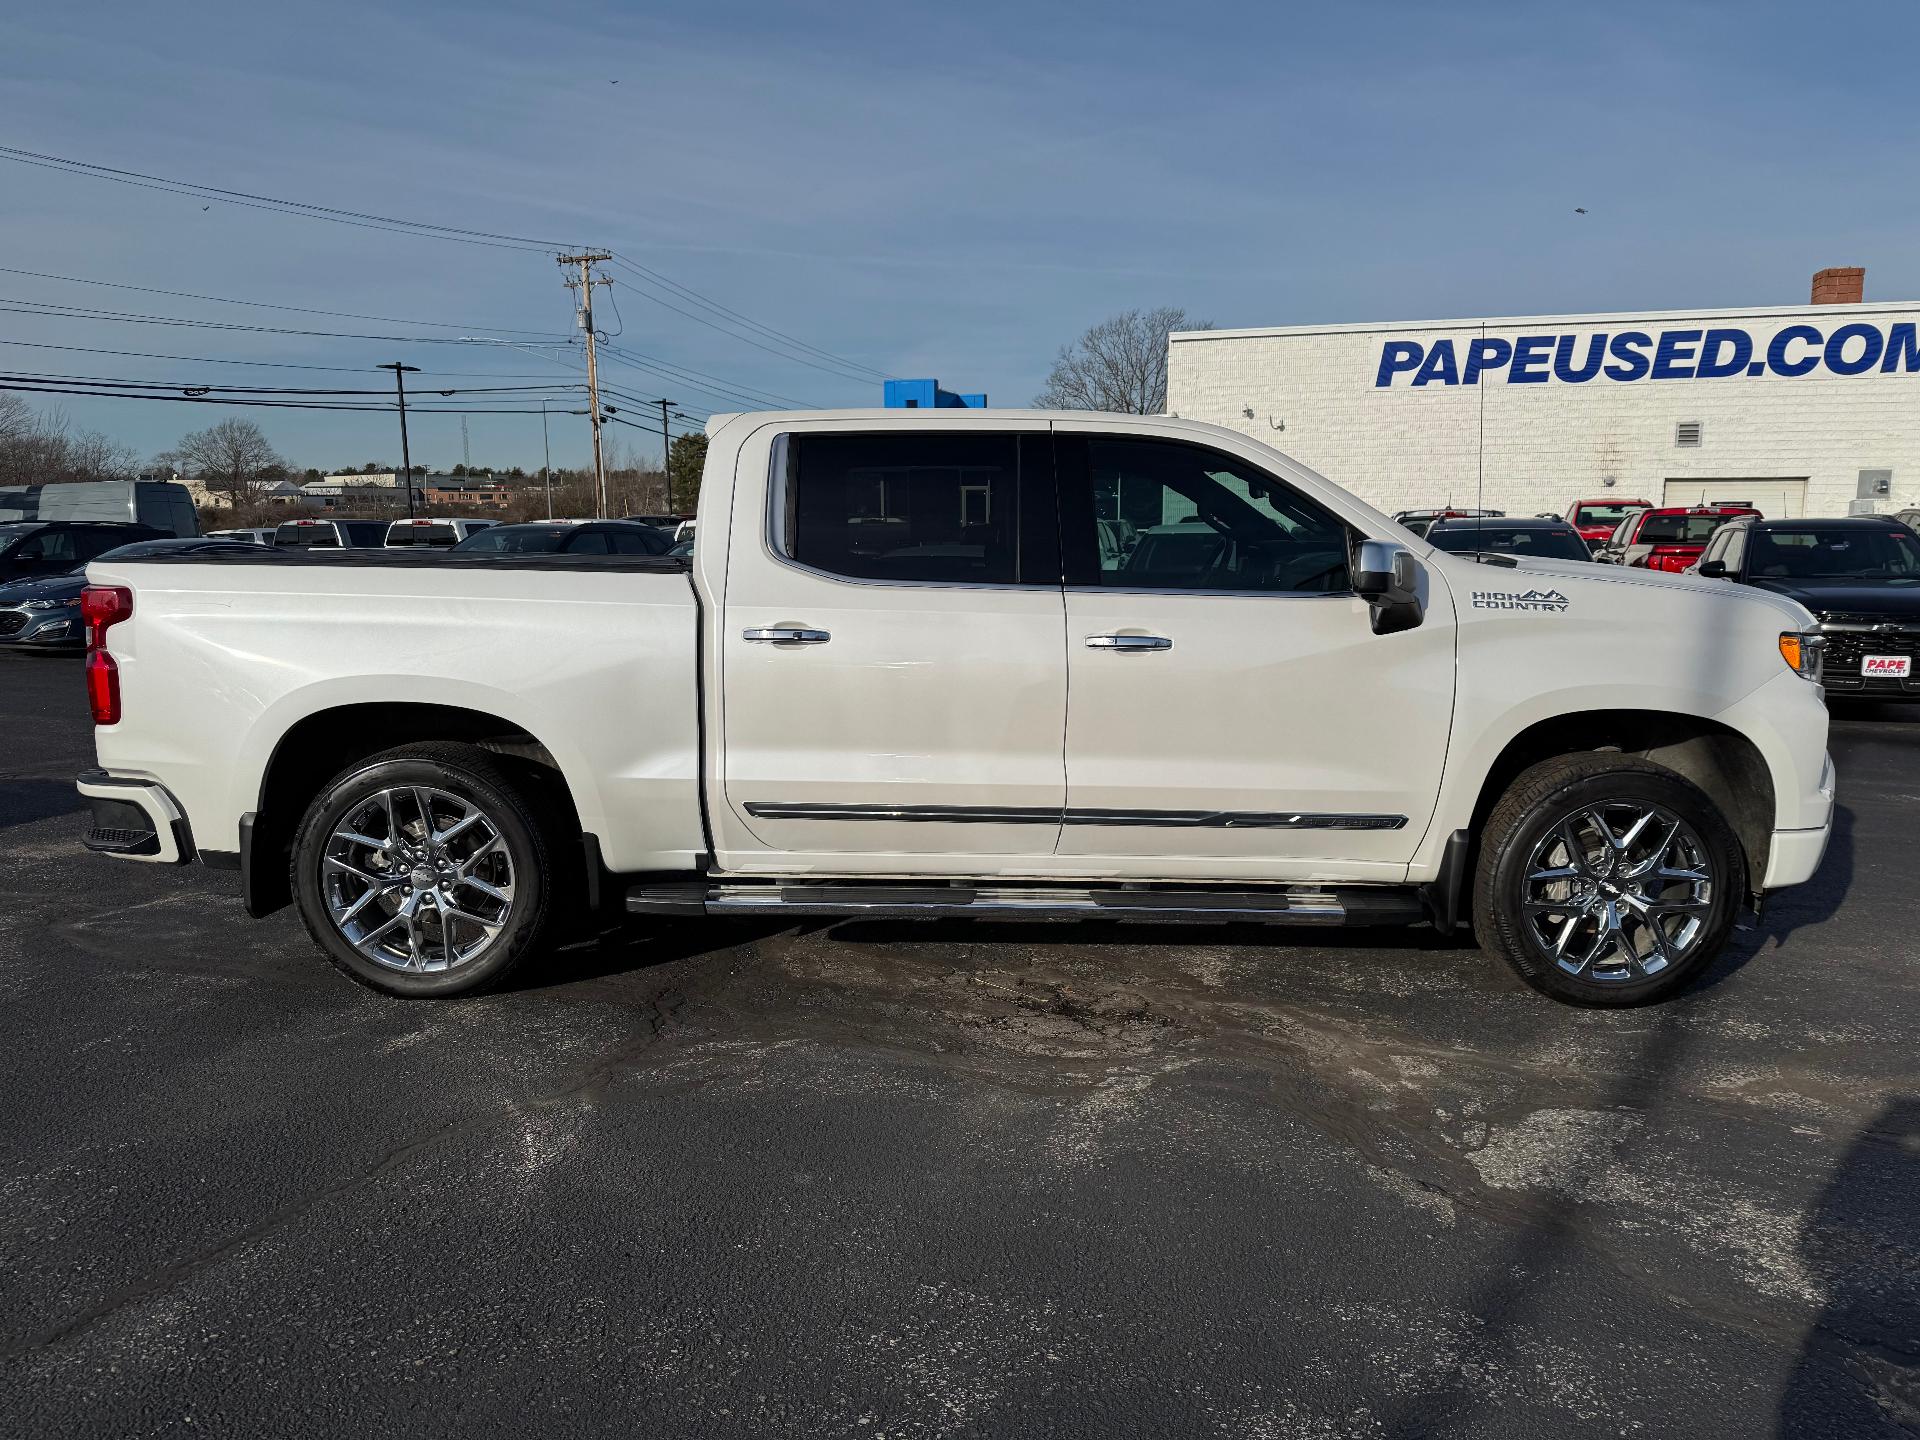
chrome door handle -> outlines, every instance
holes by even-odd
[[[741,633],[744,641],[781,644],[825,644],[831,639],[830,632],[796,627],[774,627],[770,628],[748,628]]]
[[[1172,649],[1173,641],[1164,637],[1135,634],[1100,634],[1086,637],[1084,644],[1089,648],[1122,651],[1163,651]]]

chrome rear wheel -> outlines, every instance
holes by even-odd
[[[514,867],[498,823],[470,799],[427,785],[387,787],[361,800],[341,818],[325,842],[322,883],[328,914],[341,936],[365,958],[395,971],[423,974],[447,971],[480,960],[497,941],[514,912]]]

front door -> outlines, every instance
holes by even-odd
[[[742,476],[729,543],[721,652],[724,816],[715,836],[727,868],[877,874],[981,870],[1001,874],[1035,868],[1055,851],[1066,787],[1062,743],[1065,716],[1064,618],[1049,438],[1043,421],[988,429],[803,427],[774,441],[768,485]]]
[[[1099,433],[1097,425],[1057,425],[1067,612],[1067,804],[1060,854],[1083,859],[1085,872],[1132,878],[1399,879],[1431,815],[1446,753],[1455,681],[1451,598],[1437,585],[1423,626],[1396,635],[1374,635],[1367,605],[1349,590],[1349,527],[1300,488],[1240,458],[1197,444]]]

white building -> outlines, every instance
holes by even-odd
[[[1861,270],[1820,271],[1807,306],[1176,332],[1169,340],[1168,412],[1246,431],[1295,457],[1384,510],[1480,504],[1515,514],[1563,512],[1572,499],[1615,496],[1675,504],[1740,497],[1772,516],[1843,515],[1861,496],[1890,511],[1920,496],[1920,302],[1863,304]]]

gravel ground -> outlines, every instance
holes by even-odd
[[[857,922],[783,929],[712,924],[637,929],[567,952],[512,991],[465,1002],[409,1005],[359,990],[316,956],[290,914],[248,921],[229,873],[116,864],[85,855],[70,777],[92,759],[75,662],[0,655],[0,1091],[0,1434],[26,1436],[409,1434],[1226,1436],[1911,1435],[1920,1432],[1920,1025],[1914,974],[1920,711],[1860,711],[1835,726],[1843,809],[1822,875],[1772,904],[1694,992],[1652,1011],[1575,1012],[1534,997],[1473,947],[1407,932]]]

